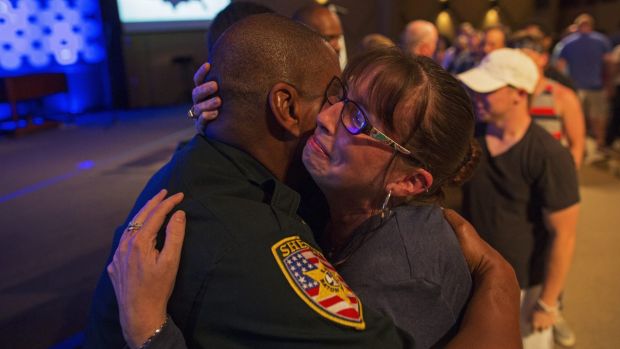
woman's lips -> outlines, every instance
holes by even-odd
[[[309,138],[307,142],[309,146],[315,150],[317,152],[323,155],[328,158],[330,157],[325,149],[325,148],[316,138],[314,135]]]

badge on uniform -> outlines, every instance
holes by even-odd
[[[366,327],[362,313],[362,305],[359,299],[348,286],[330,263],[325,259],[321,253],[305,242],[298,236],[293,236],[281,240],[272,246],[272,252],[285,277],[293,289],[307,305],[322,316],[339,324],[362,330]]]

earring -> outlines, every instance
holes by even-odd
[[[417,177],[416,175],[416,180],[418,180],[422,185],[424,189],[425,193],[429,193],[429,189],[428,185],[426,181],[422,175],[418,175]]]
[[[390,210],[389,206],[389,202],[391,198],[391,194],[392,192],[390,188],[383,202],[381,209],[381,218],[383,219],[388,214]]]
[[[427,182],[423,182],[423,186],[426,193],[429,193],[429,188],[427,184],[425,183]]]

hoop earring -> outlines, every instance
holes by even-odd
[[[429,188],[428,186],[424,181],[423,186],[426,193],[429,193]]]
[[[389,202],[391,198],[392,191],[390,190],[389,190],[383,202],[381,209],[381,218],[383,219],[388,214],[390,210],[389,206]]]

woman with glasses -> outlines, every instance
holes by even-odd
[[[396,48],[369,52],[350,62],[341,79],[335,77],[326,89],[325,104],[317,119],[317,127],[304,148],[303,161],[307,169],[327,198],[331,217],[326,229],[318,239],[329,259],[366,306],[379,310],[393,318],[397,326],[411,333],[420,347],[431,347],[447,335],[456,325],[470,292],[471,279],[457,241],[439,206],[443,186],[464,180],[474,167],[472,141],[474,117],[467,94],[458,81],[431,60],[423,57],[407,57]]]
[[[391,317],[396,325],[413,336],[417,349],[445,344],[455,331],[471,290],[472,282],[469,270],[453,231],[445,219],[439,204],[444,186],[464,180],[474,167],[476,156],[473,138],[474,117],[468,95],[457,80],[430,59],[422,57],[408,57],[396,48],[370,51],[352,60],[341,78],[334,77],[326,88],[323,107],[317,118],[317,127],[303,150],[303,162],[327,199],[331,217],[324,231],[318,238],[328,259],[360,298],[364,307],[371,307]]]

